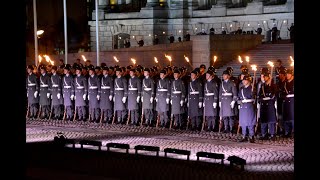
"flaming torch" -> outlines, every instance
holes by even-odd
[[[81,56],[84,61],[86,62],[87,60],[85,56],[83,55]]]
[[[193,70],[193,66],[190,64],[190,61],[188,57],[184,55],[184,57],[187,62],[192,68]]]
[[[254,72],[254,74],[252,86],[252,92],[253,90],[256,78],[256,76],[257,66],[255,65],[251,65],[252,69]]]
[[[240,63],[243,63],[241,56],[238,56],[238,59]]]
[[[48,63],[51,63],[49,64],[54,65],[54,61],[52,61],[48,55],[44,55],[44,57]]]
[[[156,64],[159,64],[160,70],[162,68],[160,64],[159,63],[159,62],[155,56],[154,59],[154,60]]]
[[[215,54],[214,56],[214,61],[213,63],[214,65],[217,59],[217,56]]]
[[[116,56],[113,56],[114,60],[118,63],[119,63],[119,61]]]
[[[170,56],[165,54],[165,57],[169,60],[170,64],[171,67],[172,57]]]
[[[272,82],[273,72],[274,65],[273,62],[269,61],[268,62],[267,64],[271,66],[271,74],[270,72],[271,76],[271,78],[270,76]]]
[[[131,59],[132,62],[135,66],[136,64],[136,60],[132,58]]]
[[[293,67],[294,65],[294,58],[293,60],[292,56],[290,56],[291,64],[289,65]]]
[[[246,61],[248,66],[249,66],[250,57],[249,56],[245,56]]]

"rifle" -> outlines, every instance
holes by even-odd
[[[126,125],[128,125],[131,117],[131,112],[132,111],[128,110],[128,116],[127,120]]]
[[[103,116],[104,114],[104,112],[101,108],[102,113],[101,111],[100,123],[102,123]]]
[[[190,121],[190,115],[189,117],[188,115],[187,120],[186,130],[188,130],[188,128]]]
[[[28,118],[29,114],[30,108],[29,102],[28,101],[27,110],[26,118]]]
[[[66,106],[64,106],[64,111],[63,120],[67,120],[65,119],[66,113]]]
[[[221,131],[221,129],[223,125],[222,117],[220,117],[219,124],[219,134]]]
[[[42,106],[40,105],[37,119],[39,119],[42,109]]]
[[[258,128],[260,116],[260,108],[258,108],[258,102],[257,104],[257,115],[256,119],[258,120],[256,120],[255,133],[256,133]]]
[[[277,120],[276,125],[275,134],[279,133],[278,132],[278,128],[279,122],[278,124],[279,120],[279,117],[277,109],[277,101],[276,99],[275,104],[276,118],[276,122]]]
[[[169,129],[171,129],[172,125],[173,118],[173,114],[171,112],[170,125]]]
[[[144,110],[142,106],[142,108],[141,121],[140,127],[141,126],[143,125],[144,114]]]
[[[160,120],[160,113],[158,112],[156,126],[157,129],[158,127],[159,122]]]
[[[76,117],[77,110],[77,106],[75,106],[75,110],[73,119],[73,123],[75,121]]]
[[[51,108],[49,118],[50,120],[52,115],[53,109],[52,100],[51,103]]]
[[[113,125],[115,120],[116,114],[116,110],[114,110],[113,118],[112,123]]]
[[[205,107],[203,107],[203,116],[202,129],[201,131],[203,131],[205,124],[206,119],[205,112]]]

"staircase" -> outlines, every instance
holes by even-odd
[[[240,69],[241,65],[247,63],[245,60],[245,56],[249,56],[250,58],[248,69],[250,74],[253,75],[253,72],[251,66],[252,64],[257,65],[257,70],[255,75],[260,76],[260,69],[263,67],[268,67],[270,70],[270,66],[266,62],[271,61],[275,64],[276,60],[279,59],[281,60],[284,67],[289,68],[291,63],[290,57],[291,55],[294,60],[294,45],[293,43],[290,43],[286,44],[262,44],[258,46],[254,49],[250,50],[245,53],[241,55],[242,60],[242,64],[239,62],[238,58],[226,64],[218,69],[217,70],[217,74],[219,77],[222,76],[223,71],[228,67],[232,67],[234,71],[232,75],[237,76],[241,73]]]

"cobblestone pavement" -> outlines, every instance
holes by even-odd
[[[133,147],[137,145],[148,145],[160,147],[160,156],[164,156],[163,149],[168,147],[187,150],[191,151],[190,160],[196,160],[196,153],[200,151],[212,152],[225,154],[225,159],[229,156],[234,155],[246,159],[245,173],[275,173],[280,176],[282,171],[286,177],[283,179],[288,179],[288,173],[291,179],[291,171],[293,177],[294,165],[294,143],[293,139],[287,139],[279,138],[275,141],[266,140],[264,141],[258,140],[254,143],[241,143],[237,142],[241,137],[236,135],[213,132],[194,132],[192,131],[167,129],[151,127],[120,125],[106,125],[84,122],[72,122],[45,120],[26,120],[26,142],[47,141],[52,141],[57,132],[62,132],[68,139],[88,139],[101,141],[103,146],[110,142],[121,143],[126,143],[130,145],[130,149],[129,153],[134,153]],[[168,157],[180,159],[184,159],[187,157],[179,155],[168,154]],[[214,162],[219,163],[219,161],[203,158],[202,161]],[[139,154],[154,155],[154,153],[144,152],[143,151]],[[125,152],[122,150],[111,149],[114,151]],[[85,146],[85,148],[96,148],[94,147],[89,147]],[[106,150],[106,147],[102,147],[102,150]],[[81,147],[77,143],[76,147]],[[225,164],[229,163],[227,160]]]

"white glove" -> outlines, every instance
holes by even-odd
[[[238,109],[240,109],[240,103],[238,106]]]
[[[166,98],[166,104],[169,104],[169,98]]]
[[[172,104],[172,100],[170,100],[170,104]]]
[[[28,91],[27,93],[27,98],[28,96]]]
[[[60,100],[61,95],[59,92],[57,95],[58,100],[59,98]]]
[[[88,99],[89,100],[90,100],[90,96],[89,93],[87,97]]]
[[[153,103],[154,98],[152,96],[150,99],[150,103]]]
[[[221,107],[221,102],[219,102],[219,107]]]
[[[86,94],[84,94],[83,97],[84,100],[86,100]],[[89,96],[88,99],[89,101]]]
[[[110,101],[112,101],[112,95],[110,95],[109,98]]]
[[[70,96],[71,100],[75,99],[75,97],[76,96],[72,95]]]
[[[143,102],[143,97],[141,97],[141,102]]]
[[[50,98],[50,93],[47,93],[47,98]]]
[[[187,104],[187,107],[189,107],[189,101]]]
[[[217,107],[217,103],[215,101],[213,104],[213,108],[216,108]]]
[[[50,97],[52,100],[52,95]]]
[[[115,102],[115,97],[113,97],[113,101]]]
[[[136,100],[138,104],[140,100],[140,96],[139,97],[138,95]]]
[[[158,102],[158,99],[156,98],[155,97],[155,101]]]
[[[205,107],[205,103],[203,102],[202,106]]]
[[[100,100],[100,95],[97,95],[97,100]]]
[[[180,102],[181,107],[182,106],[183,106],[184,101],[182,99]]]
[[[235,102],[236,101],[232,101],[230,104],[232,109],[234,108]]]
[[[199,108],[202,108],[202,102],[199,102]]]
[[[127,102],[126,101],[126,97],[123,97],[122,100],[123,103]]]
[[[259,102],[257,105],[258,110],[259,109],[260,109],[261,106]]]
[[[275,102],[275,109],[277,109],[277,102]]]

